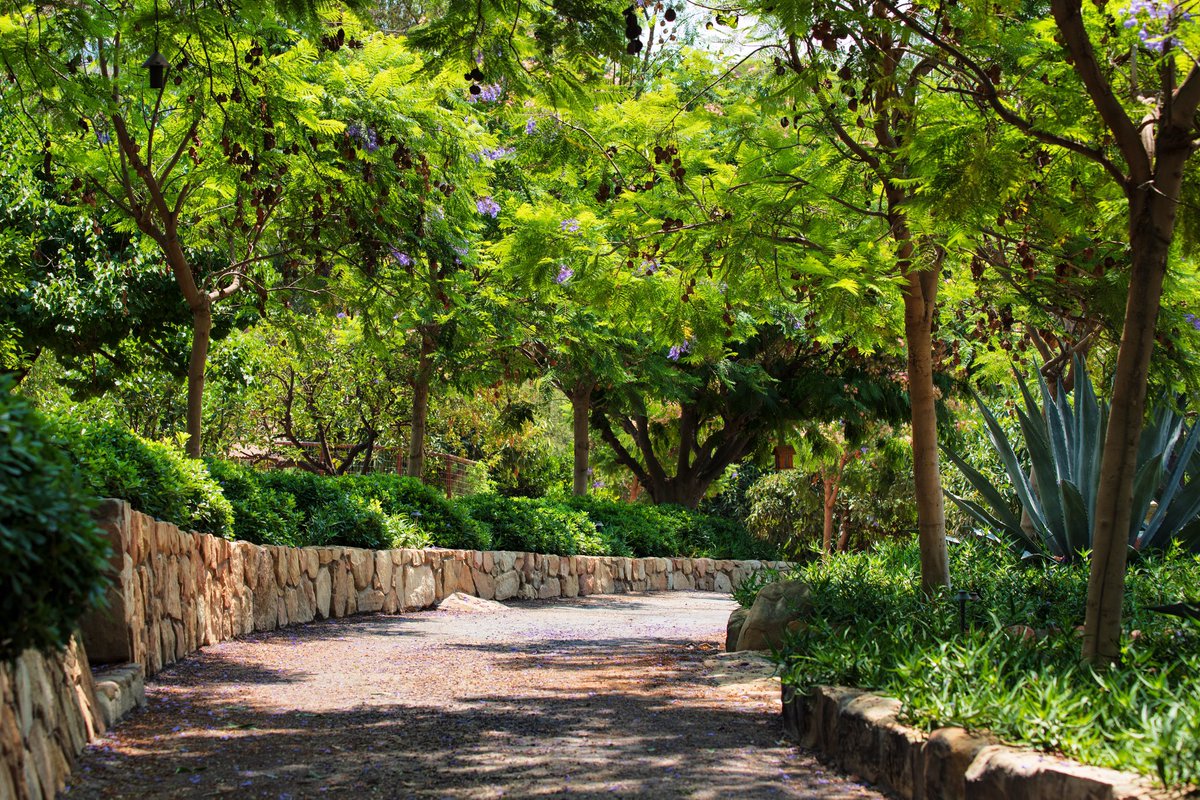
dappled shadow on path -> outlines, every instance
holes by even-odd
[[[454,710],[413,704],[314,714],[283,712],[267,716],[225,706],[210,707],[199,698],[170,736],[161,735],[161,712],[147,712],[131,723],[125,737],[133,746],[115,750],[101,748],[89,753],[70,797],[447,797],[494,797],[507,787],[510,796],[631,797],[859,797],[853,793],[830,793],[813,777],[778,764],[756,771],[733,751],[774,746],[775,725],[760,714],[689,706],[619,691],[580,697],[521,698],[473,697]],[[762,764],[788,759],[786,753],[773,753]]]

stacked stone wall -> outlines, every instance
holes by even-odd
[[[429,608],[456,591],[497,601],[563,598],[596,594],[697,589],[726,592],[751,573],[775,563],[687,558],[633,558],[598,556],[559,556],[516,552],[400,549],[381,551],[335,547],[288,548],[229,541],[212,535],[188,532],[130,509],[123,501],[107,501],[101,510],[102,524],[114,545],[113,580],[107,611],[92,615],[82,627],[92,661],[129,661],[143,665],[148,676],[199,648],[248,633],[321,619],[373,612],[396,613]]]
[[[86,744],[105,730],[104,719],[95,701],[95,689],[84,648],[73,639],[62,652],[45,654],[30,649],[11,662],[0,662],[0,799],[23,798],[51,800],[65,784],[76,758]]]
[[[187,531],[132,510],[123,500],[103,502],[98,518],[113,547],[106,607],[81,620],[83,643],[74,640],[60,653],[28,651],[10,663],[0,663],[0,800],[50,800],[67,781],[72,765],[86,744],[104,732],[107,723],[144,701],[139,681],[197,649],[248,633],[321,619],[373,612],[396,613],[429,608],[456,591],[493,600],[566,598],[590,594],[697,589],[725,592],[757,570],[775,563],[682,558],[571,557],[513,552],[403,549],[380,551],[333,547],[286,548],[255,545]],[[127,664],[95,680],[88,666],[90,662]]]

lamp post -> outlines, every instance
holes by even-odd
[[[958,590],[953,597],[958,606],[960,629],[960,633],[965,635],[967,629],[966,612],[967,602],[979,600],[979,595],[975,592],[964,590]]]

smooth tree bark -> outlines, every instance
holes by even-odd
[[[965,46],[899,8],[893,0],[879,0],[895,18],[935,46],[974,84],[977,100],[999,118],[1031,138],[1078,154],[1099,164],[1121,189],[1127,202],[1130,261],[1129,284],[1093,522],[1092,549],[1082,654],[1087,661],[1100,664],[1116,661],[1120,654],[1121,622],[1137,453],[1144,417],[1149,369],[1154,346],[1157,320],[1182,188],[1184,167],[1197,146],[1197,111],[1200,106],[1200,67],[1194,59],[1179,81],[1176,47],[1168,30],[1161,37],[1162,55],[1157,58],[1156,87],[1140,86],[1134,69],[1109,72],[1109,56],[1097,53],[1085,25],[1081,0],[1051,0],[1051,13],[1070,62],[1117,153],[1115,159],[1106,147],[1044,129],[1007,102],[998,84],[999,71],[983,60],[972,57]],[[1137,102],[1139,119],[1134,120],[1119,100],[1112,78],[1115,73],[1130,81],[1130,94]],[[1123,53],[1135,68],[1141,53]]]
[[[194,121],[165,164],[154,170],[151,136],[144,151],[132,136],[122,115],[114,113],[111,118],[124,168],[120,176],[124,196],[113,195],[101,184],[94,185],[136,223],[139,229],[158,244],[192,315],[192,341],[188,366],[186,427],[188,438],[185,449],[188,457],[199,458],[202,452],[203,400],[205,373],[213,323],[212,308],[215,303],[240,291],[244,275],[244,267],[253,257],[229,266],[228,281],[224,286],[207,291],[201,289],[180,237],[181,215],[192,187],[186,180],[177,191],[172,204],[165,195],[163,187],[173,182],[173,171],[190,145],[199,125],[199,120]],[[266,208],[250,238],[257,243],[275,206]]]
[[[845,469],[855,456],[855,451],[841,453],[835,468],[819,471],[823,493],[823,552],[826,557],[832,555],[833,549],[834,514]],[[845,540],[849,536],[843,519],[843,532],[838,547],[838,551],[845,550]]]
[[[424,449],[427,425],[429,401],[434,370],[433,356],[437,349],[436,338],[436,327],[432,325],[425,325],[420,328],[421,343],[419,347],[417,369],[412,380],[413,396],[413,403],[408,450],[404,475],[421,479],[424,468],[425,454]]]
[[[589,422],[592,394],[595,388],[595,381],[589,378],[581,378],[572,385],[568,396],[572,407],[573,465],[573,495],[582,496],[587,495],[589,486],[590,432]]]
[[[908,386],[911,403],[912,448],[914,467],[914,489],[918,520],[922,589],[929,595],[950,584],[936,422],[936,391],[933,380],[935,368],[932,330],[935,319],[939,271],[918,264],[916,241],[905,208],[914,197],[907,187],[908,165],[901,152],[903,138],[916,125],[913,95],[935,63],[928,61],[913,62],[904,43],[882,26],[864,26],[856,43],[869,56],[867,81],[873,91],[868,102],[872,114],[871,137],[860,138],[841,124],[832,101],[819,89],[821,107],[828,110],[826,119],[839,143],[880,183],[885,205],[883,211],[895,249],[895,270],[902,277]],[[789,65],[798,75],[806,68],[799,54],[798,39],[793,36],[788,43]],[[862,214],[880,216],[878,209],[859,209]],[[901,73],[901,65],[908,65],[908,75]],[[812,41],[807,42],[810,51],[816,49]],[[853,204],[841,203],[853,210]]]

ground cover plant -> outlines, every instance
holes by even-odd
[[[1002,546],[975,539],[953,546],[951,566],[960,586],[979,595],[967,605],[967,632],[961,632],[958,606],[946,590],[929,599],[914,585],[919,556],[912,544],[881,543],[874,551],[815,561],[796,570],[811,585],[812,617],[779,654],[783,680],[801,691],[818,684],[853,685],[902,699],[904,720],[925,729],[951,725],[990,730],[1004,740],[1062,754],[1084,762],[1144,773],[1170,786],[1200,782],[1200,709],[1193,690],[1200,675],[1200,624],[1152,609],[1194,596],[1200,577],[1200,558],[1178,551],[1137,556],[1129,568],[1121,661],[1097,667],[1079,661],[1079,637],[1086,606],[1087,564],[1062,565],[1049,559],[1021,562]]]

